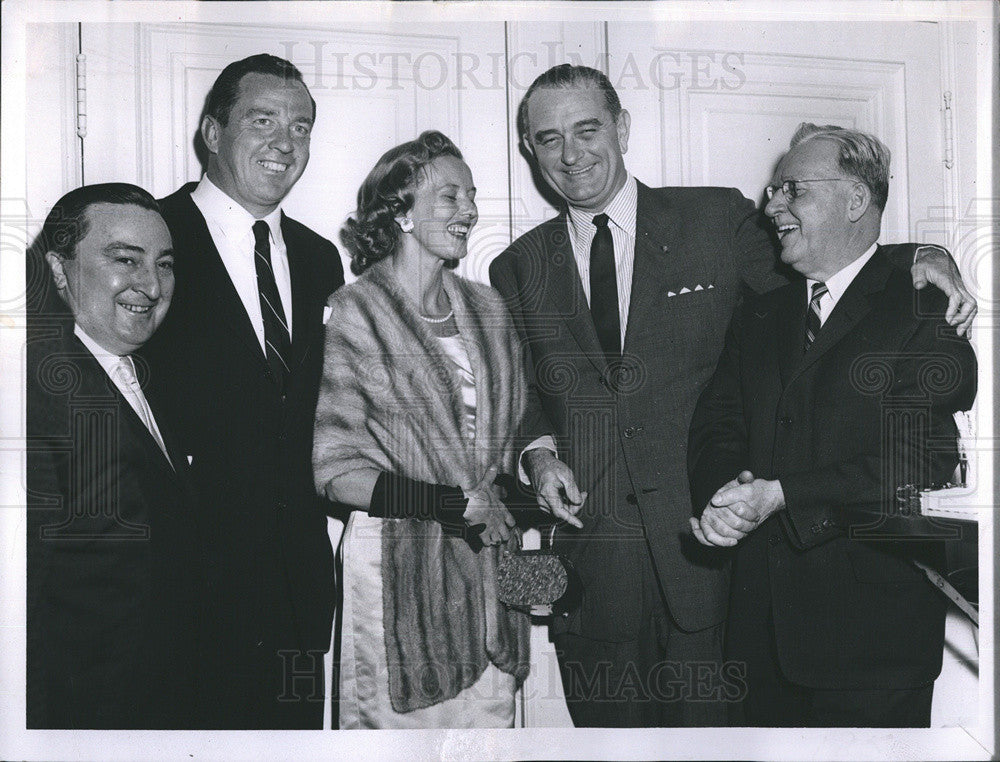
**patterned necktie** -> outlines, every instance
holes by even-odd
[[[827,286],[821,282],[812,283],[811,294],[806,320],[806,328],[804,346],[805,351],[809,350],[821,328],[821,318],[820,301],[823,296],[828,293]]]
[[[289,370],[288,360],[291,348],[289,331],[274,275],[270,253],[269,230],[266,222],[259,220],[253,224],[253,232],[255,240],[255,263],[259,295],[263,322],[267,361],[280,388],[283,393]]]
[[[143,424],[155,441],[169,463],[173,466],[166,449],[165,444],[159,432],[147,401],[142,391],[135,372],[132,358],[128,356],[122,356],[116,366],[115,370],[119,381],[123,383],[123,393],[129,401],[130,405],[140,418]]]
[[[619,306],[612,234],[608,226],[609,217],[603,213],[592,218],[597,230],[591,245],[590,262],[590,307],[599,342],[609,362],[618,359],[621,353],[621,344]]]

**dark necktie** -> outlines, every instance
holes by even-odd
[[[255,264],[264,331],[267,361],[281,390],[283,391],[289,370],[288,359],[290,355],[290,337],[273,270],[270,253],[269,230],[266,222],[259,220],[252,225],[255,242]]]
[[[600,344],[608,361],[611,362],[620,358],[621,348],[619,305],[612,234],[608,226],[609,219],[607,215],[602,213],[594,217],[593,221],[597,229],[591,245],[590,260],[590,304],[592,317]]]
[[[812,283],[810,300],[806,320],[806,327],[804,347],[805,351],[809,350],[821,328],[820,300],[822,296],[828,293],[827,287],[823,282]]]

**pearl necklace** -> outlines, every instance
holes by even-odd
[[[444,323],[453,317],[454,312],[451,308],[447,314],[440,318],[436,318],[428,317],[420,313],[417,314],[421,319],[429,323],[438,324]]]

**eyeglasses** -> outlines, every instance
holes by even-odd
[[[785,180],[779,185],[768,185],[765,189],[768,200],[771,200],[776,192],[780,189],[788,201],[795,201],[799,194],[798,184],[816,182],[833,182],[837,181],[854,182],[859,181],[848,178],[827,178],[825,179]]]

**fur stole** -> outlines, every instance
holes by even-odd
[[[361,467],[389,470],[426,482],[472,487],[492,464],[512,474],[515,460],[514,440],[525,406],[525,379],[518,339],[505,305],[494,289],[467,281],[446,270],[443,282],[476,379],[476,433],[474,443],[463,434],[463,410],[458,380],[440,342],[418,316],[416,305],[398,284],[387,259],[367,270],[356,282],[336,290],[329,302],[332,312],[327,323],[323,374],[317,407],[313,459],[317,490],[323,493],[329,480]],[[496,598],[497,546],[474,554],[463,540],[444,536],[438,523],[410,519],[382,521],[383,618],[392,707],[401,713],[443,702],[476,682],[490,661],[521,683],[528,673],[529,620],[525,615],[505,608]]]

